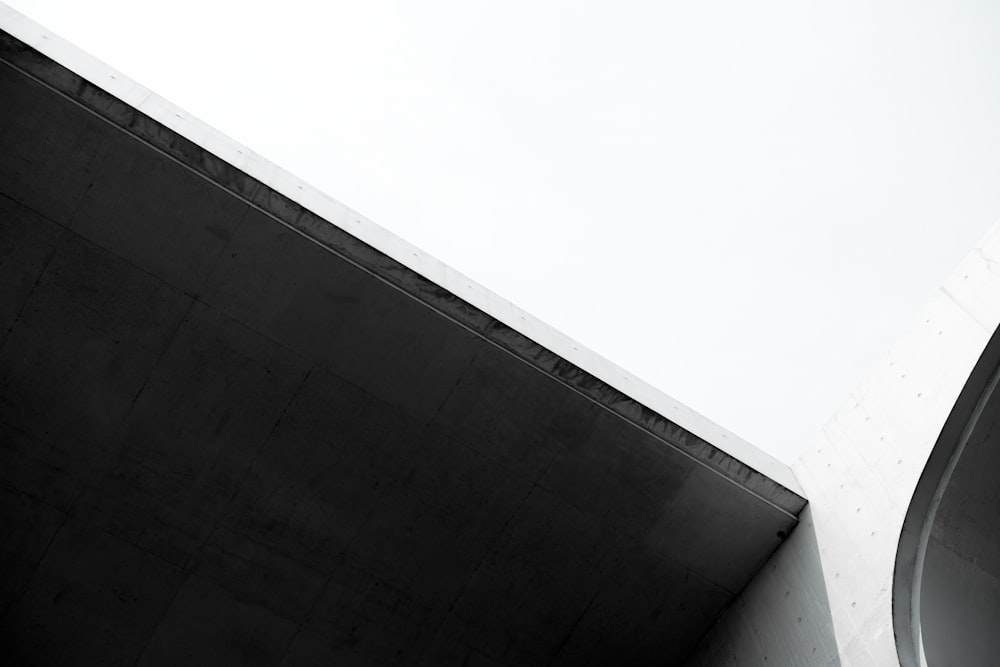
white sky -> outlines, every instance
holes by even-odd
[[[224,132],[732,431],[788,462],[813,437],[897,335],[914,323],[924,302],[1000,214],[1000,2],[955,0],[938,2],[521,2],[517,1],[305,2],[6,0],[10,5]]]

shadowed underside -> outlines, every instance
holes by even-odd
[[[793,526],[805,500],[794,490],[738,460],[720,447],[635,401],[583,369],[165,126],[166,103],[150,97],[161,112],[142,113],[4,32],[0,68],[0,450],[0,515],[7,530],[1,553],[0,628],[6,650],[26,662],[117,664],[607,664],[617,662],[669,664],[683,659]]]

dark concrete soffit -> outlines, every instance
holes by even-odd
[[[797,516],[807,503],[803,495],[757,470],[644,405],[471,304],[256,179],[6,32],[0,29],[0,57],[6,63],[147,144],[332,253],[366,271],[489,342],[553,378],[625,420],[651,433],[666,445],[681,452],[788,515]]]

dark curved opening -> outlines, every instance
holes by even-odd
[[[1000,330],[993,335],[952,410],[919,481],[905,519],[897,553],[893,595],[895,633],[900,662],[905,666],[958,666],[996,665],[1000,650],[1000,388]]]

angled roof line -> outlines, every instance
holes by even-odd
[[[0,29],[13,36],[0,39],[0,54],[7,63],[134,136],[208,180],[273,217],[282,224],[405,293],[496,346],[649,433],[669,446],[789,515],[797,516],[807,501],[790,467],[687,407],[327,195],[270,162],[0,2]]]

